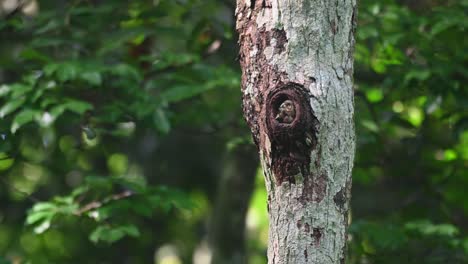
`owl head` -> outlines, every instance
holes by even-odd
[[[294,120],[295,116],[295,108],[293,102],[290,100],[286,100],[279,106],[278,111],[278,113],[275,119],[283,123],[290,123]]]

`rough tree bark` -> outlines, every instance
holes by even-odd
[[[355,149],[355,139],[353,119],[353,91],[352,86],[354,33],[356,13],[356,0],[237,0],[236,14],[239,36],[244,116],[251,130],[258,149],[265,176],[268,199],[269,221],[270,221],[268,255],[269,263],[344,263],[345,254],[352,169]]]

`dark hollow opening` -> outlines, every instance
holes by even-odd
[[[279,108],[285,101],[289,100],[293,101],[292,100],[287,94],[279,94],[274,100],[272,103],[274,117],[275,116],[278,114],[279,110]]]

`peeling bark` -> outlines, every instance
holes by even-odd
[[[355,150],[353,91],[352,86],[354,37],[356,1],[323,0],[319,1],[303,0],[238,0],[236,9],[237,25],[239,36],[244,116],[258,148],[266,182],[270,225],[268,255],[269,263],[342,263],[345,258],[346,235],[351,183],[351,173]]]

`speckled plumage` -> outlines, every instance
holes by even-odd
[[[278,113],[275,119],[282,123],[292,123],[294,119],[296,114],[295,112],[295,108],[293,102],[290,100],[285,100],[280,106],[278,110]]]

